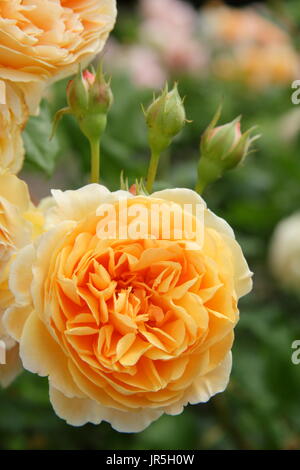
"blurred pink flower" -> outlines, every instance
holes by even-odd
[[[156,22],[166,23],[171,28],[176,28],[179,32],[183,30],[186,32],[190,32],[194,28],[195,22],[195,12],[191,5],[179,0],[141,0],[141,11],[146,20],[153,20]]]
[[[203,68],[207,62],[207,54],[199,39],[196,37],[196,33],[198,16],[193,7],[179,0],[141,0],[141,10],[145,20],[141,23],[140,33],[142,41],[157,48],[160,54],[162,61],[169,70],[177,72],[186,72],[190,73],[197,72]]]
[[[203,69],[207,62],[207,54],[203,47],[202,47],[201,43],[191,38],[184,43],[180,40],[176,41],[174,37],[174,41],[167,43],[162,51],[164,60],[168,68],[174,71],[179,72],[184,72],[195,73]]]
[[[128,64],[135,82],[137,85],[151,87],[155,88],[159,88],[163,85],[167,78],[166,74],[159,62],[158,58],[154,51],[144,46],[135,45],[131,47],[128,51]]]
[[[139,45],[122,46],[115,41],[110,40],[107,48],[107,52],[105,56],[105,61],[109,69],[120,70],[127,72],[137,86],[149,88],[161,88],[167,79],[166,73],[160,63],[159,58],[156,52],[147,46]]]

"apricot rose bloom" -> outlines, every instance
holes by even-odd
[[[15,176],[2,171],[0,174],[0,340],[4,342],[6,346],[6,365],[0,365],[0,384],[4,386],[8,385],[15,377],[21,369],[21,363],[19,359],[17,343],[7,334],[2,321],[5,309],[11,304],[13,297],[8,284],[9,270],[13,256],[15,256],[16,252],[31,242],[32,238],[38,233],[42,224],[42,217],[39,213],[33,206],[31,202],[26,184]],[[26,276],[26,271],[22,274]]]
[[[251,290],[251,274],[233,232],[226,222],[209,211],[201,197],[189,189],[164,190],[148,196],[136,196],[124,191],[111,192],[96,183],[75,191],[52,191],[55,203],[46,216],[48,230],[34,243],[24,248],[17,256],[11,269],[10,286],[15,296],[15,304],[5,313],[5,324],[9,332],[20,344],[20,355],[25,369],[49,378],[50,399],[56,414],[72,425],[79,426],[89,422],[98,424],[103,420],[109,422],[114,429],[123,432],[139,432],[164,413],[175,415],[181,413],[185,405],[208,401],[210,397],[226,389],[231,369],[231,349],[234,335],[233,331],[238,319],[237,300]],[[107,203],[119,208],[120,201],[127,201],[128,210],[136,201],[149,212],[152,203],[172,205],[182,212],[187,203],[194,209],[199,204],[205,213],[201,221],[204,236],[186,240],[177,238],[171,229],[170,239],[120,239],[99,238],[98,226],[102,216],[99,212]],[[191,215],[194,221],[197,213],[193,209]]]
[[[57,80],[76,72],[79,61],[85,64],[101,51],[116,19],[116,0],[0,0],[0,22],[1,26],[0,57],[0,70],[1,78],[15,82],[32,97],[31,107],[33,111],[38,104],[41,91],[47,82]]]

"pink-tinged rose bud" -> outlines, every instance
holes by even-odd
[[[92,73],[88,70],[84,70],[82,74],[84,81],[86,81],[91,87],[94,84],[95,80],[95,74]]]
[[[78,117],[83,116],[86,114],[103,113],[108,111],[113,101],[113,97],[109,82],[106,83],[101,64],[96,74],[93,73],[88,70],[81,71],[74,79],[70,81],[67,87],[67,98],[71,113]]]
[[[88,107],[88,82],[80,71],[75,78],[69,81],[67,88],[67,100],[69,107],[70,113],[75,115],[78,118],[83,115],[87,111]]]
[[[64,114],[73,114],[77,120],[81,130],[89,140],[92,139],[100,138],[105,130],[107,122],[107,114],[113,102],[113,95],[110,87],[110,83],[105,81],[104,76],[101,63],[96,73],[93,73],[88,70],[80,71],[73,80],[68,83],[67,90],[67,97],[68,107],[58,111],[54,119],[53,134],[60,119]]]
[[[84,70],[80,78],[80,85],[84,85],[83,86],[86,92],[88,92],[90,86],[92,86],[95,80],[95,75],[93,74],[88,70]],[[75,104],[75,100],[79,99],[76,93],[78,84],[76,83],[76,79],[73,79],[68,82],[67,89],[67,97],[70,104]]]
[[[93,82],[90,88],[89,93],[90,111],[93,113],[107,113],[111,106],[113,102],[113,96],[112,91],[110,85],[110,81],[106,82],[102,69],[102,64],[100,64],[97,73],[94,77]]]
[[[207,133],[207,139],[208,145],[214,144],[214,137],[216,142],[220,135],[220,139],[224,145],[222,149],[224,153],[225,149],[229,152],[233,150],[242,137],[240,120],[237,120],[233,126],[231,123],[216,127]],[[223,138],[225,139],[221,138],[221,133]]]
[[[244,161],[246,157],[250,152],[250,145],[261,136],[258,135],[250,136],[254,128],[252,128],[243,133],[241,131],[240,117],[227,124],[215,127],[221,115],[221,109],[220,107],[215,116],[202,137],[200,146],[201,154],[198,170],[198,177],[197,190],[201,193],[207,185],[222,177],[225,172],[236,167]]]

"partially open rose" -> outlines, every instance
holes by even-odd
[[[124,432],[139,432],[164,413],[174,415],[182,412],[184,405],[206,402],[210,397],[226,388],[231,370],[231,349],[233,341],[233,330],[238,320],[237,300],[251,289],[251,275],[241,250],[226,222],[207,210],[204,202],[195,192],[185,189],[166,190],[147,196],[138,196],[122,191],[111,193],[101,185],[89,185],[77,191],[53,191],[55,205],[48,211],[48,230],[37,242],[24,248],[15,259],[11,271],[10,286],[15,296],[15,304],[5,313],[5,324],[9,332],[20,344],[20,355],[25,369],[49,377],[50,399],[56,413],[70,424],[78,426],[90,422],[97,424],[103,420],[110,422],[115,429]],[[198,230],[193,236],[178,238],[175,221],[170,223],[169,239],[161,235],[161,219],[156,220],[157,238],[128,236],[127,228],[141,230],[148,226],[149,214],[154,203],[159,206],[174,207],[177,215],[185,212],[186,203],[192,208],[187,217]],[[103,215],[109,204],[119,215],[126,201],[127,224],[116,223],[126,237],[112,238],[101,236],[101,224],[106,216],[109,227],[112,217]],[[139,221],[136,225],[132,210],[137,202],[141,206]]]
[[[32,112],[40,101],[40,94],[45,84],[76,72],[79,62],[85,63],[102,50],[108,35],[113,27],[116,16],[116,0],[0,0],[0,70],[1,78],[16,82],[25,90]]]

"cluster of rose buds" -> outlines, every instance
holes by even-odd
[[[67,90],[67,98],[70,112],[75,116],[83,133],[89,138],[96,138],[103,134],[105,130],[107,122],[107,114],[113,102],[113,97],[109,82],[106,81],[100,64],[96,74],[92,73],[87,70],[82,73],[78,73],[74,80],[70,80]]]

